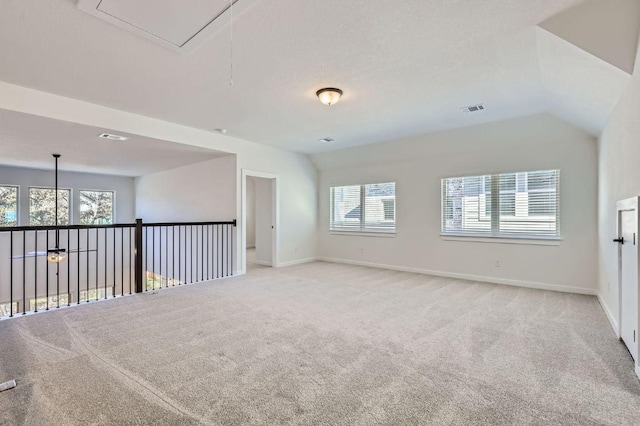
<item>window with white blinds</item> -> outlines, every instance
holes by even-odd
[[[556,238],[560,236],[559,221],[559,192],[560,170],[545,170],[476,176],[456,177],[442,179],[442,235],[502,237],[520,236],[525,237]]]
[[[395,182],[386,183],[330,187],[331,208],[330,215],[330,230],[339,231],[370,232],[386,232],[391,233],[395,232],[396,222]]]

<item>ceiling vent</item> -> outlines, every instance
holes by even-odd
[[[123,136],[112,134],[106,133],[102,133],[97,136],[100,138],[117,141],[124,141],[128,139],[128,138]]]
[[[231,15],[235,18],[245,11],[253,2],[249,0],[233,0],[233,9],[229,0],[206,1],[202,0],[161,1],[153,0],[78,0],[77,7],[81,10],[98,18],[172,50],[180,52],[187,52],[192,50],[198,45],[230,22]]]
[[[324,143],[334,143],[335,141],[335,139],[328,137],[326,137],[318,140],[321,142]]]
[[[465,113],[478,112],[485,110],[484,104],[479,104],[475,105],[467,106],[460,109]]]

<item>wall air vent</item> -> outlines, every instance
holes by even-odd
[[[97,136],[100,138],[116,141],[124,141],[128,139],[128,138],[123,136],[112,134],[106,133],[102,133]]]
[[[77,7],[81,10],[98,18],[175,51],[182,52],[189,52],[198,45],[230,22],[231,16],[237,17],[255,2],[249,0],[233,0],[233,9],[229,0],[191,0],[169,1],[145,0],[78,0]]]
[[[485,110],[484,104],[479,104],[475,105],[467,106],[460,109],[465,113],[478,112]]]

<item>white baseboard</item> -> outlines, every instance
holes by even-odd
[[[321,257],[316,260],[331,262],[386,269],[430,275],[458,279],[522,287],[571,293],[591,295],[597,295],[596,289],[591,289],[553,284],[506,279],[502,278],[481,276],[430,270],[415,268],[351,260],[334,258]]]
[[[636,365],[635,368],[635,372],[638,378],[640,379],[640,366],[638,365]]]
[[[278,263],[277,267],[283,267],[297,265],[312,262],[317,260],[319,259],[315,257],[312,257],[308,258],[300,259],[284,262],[282,262]]]
[[[608,306],[604,300],[601,296],[599,292],[598,291],[597,296],[598,300],[601,306],[615,333],[618,338],[620,338],[619,331],[619,326],[616,320]]]
[[[262,261],[254,260],[253,263],[264,266],[268,266],[270,267],[272,266],[271,262],[266,261]]]

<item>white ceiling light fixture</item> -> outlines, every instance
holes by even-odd
[[[124,141],[128,139],[128,138],[123,136],[112,134],[106,133],[102,133],[97,136],[100,138],[117,141]]]
[[[336,104],[340,99],[343,93],[342,89],[334,88],[324,88],[317,91],[316,94],[322,104],[329,106]]]

